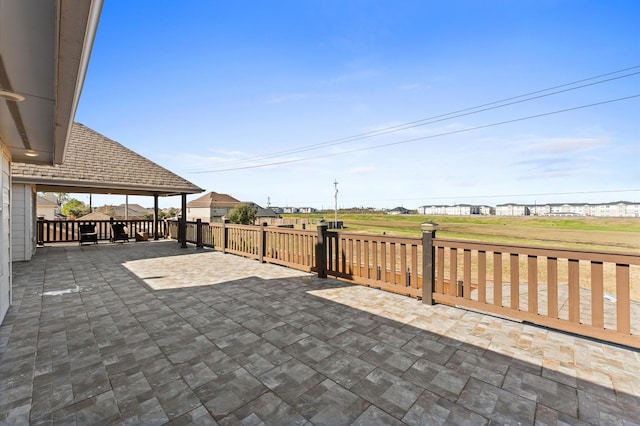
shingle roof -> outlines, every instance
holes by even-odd
[[[41,195],[37,195],[37,200],[36,202],[38,206],[58,206],[58,200],[55,194],[47,193],[45,193]]]
[[[90,213],[77,219],[78,220],[108,220],[112,217],[102,212],[98,211],[94,211]]]
[[[69,140],[64,162],[60,165],[48,165],[17,163],[12,163],[12,182],[36,184],[39,191],[104,193],[138,195],[177,195],[182,193],[191,194],[205,191],[192,183],[112,140],[79,123],[74,123]]]
[[[187,207],[194,208],[231,208],[243,203],[238,200],[227,194],[220,194],[212,191],[208,193],[203,196],[191,201],[187,205]]]

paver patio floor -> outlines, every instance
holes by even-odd
[[[41,247],[31,262],[14,263],[13,305],[0,328],[0,424],[272,424],[357,425],[390,424],[640,424],[640,352],[633,350],[442,305],[426,306],[417,300],[208,250],[182,249],[173,241]]]

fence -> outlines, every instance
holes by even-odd
[[[233,225],[226,223],[203,223],[199,221],[193,222],[187,222],[187,241],[201,247],[210,247],[225,252],[255,259],[264,262],[272,263],[310,272],[317,271],[315,251],[318,243],[318,235],[316,230],[299,230],[288,228],[246,225]],[[168,237],[177,239],[178,231],[178,221],[168,221]]]
[[[434,301],[504,316],[591,337],[636,347],[640,347],[640,255],[626,253],[612,253],[575,250],[538,248],[523,246],[478,243],[436,238],[432,241],[435,254],[435,278],[432,296]]]
[[[44,219],[37,219],[38,244],[77,241],[79,240],[79,226],[84,225],[94,225],[98,236],[98,240],[108,240],[112,237],[111,220],[93,220],[85,221],[81,220],[69,221],[52,221]],[[135,238],[136,234],[146,232],[153,237],[153,220],[115,220],[114,223],[120,223],[125,224],[128,234],[130,238]],[[157,232],[159,236],[165,236],[166,223],[159,220]]]
[[[344,280],[422,299],[424,303],[441,303],[498,315],[625,345],[640,348],[640,255],[632,253],[617,253],[485,243],[436,238],[434,229],[425,226],[422,238],[407,238],[328,231],[326,225],[313,230],[306,230],[265,226],[232,225],[227,223],[203,223],[187,222],[186,240],[200,247],[208,246],[221,251],[306,271],[314,271],[321,277],[331,276]],[[178,238],[178,225],[176,221],[169,221],[163,230],[171,238]],[[135,232],[141,221],[129,221],[130,232]],[[107,239],[103,229],[108,225],[98,224],[100,239]],[[60,235],[71,232],[55,227]]]

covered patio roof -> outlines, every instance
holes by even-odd
[[[114,141],[80,123],[74,123],[68,143],[65,161],[58,165],[31,164],[16,162],[12,163],[12,179],[14,183],[35,184],[38,191],[55,192],[65,192],[154,196],[170,196],[203,192],[203,189]]]

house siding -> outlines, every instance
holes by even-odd
[[[11,187],[12,191],[11,208],[11,219],[12,261],[25,261],[30,260],[35,252],[36,246],[36,231],[35,202],[36,194],[35,189],[32,185],[18,184],[13,183]]]
[[[0,155],[1,159],[0,164],[0,260],[0,323],[3,321],[11,302],[11,276],[12,272],[11,265],[11,207],[10,203],[11,195],[11,180],[10,176],[11,168],[10,155],[4,144],[0,146]]]

